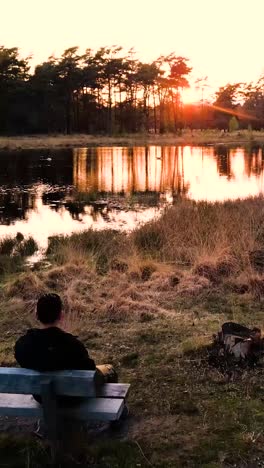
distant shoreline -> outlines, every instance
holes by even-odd
[[[164,145],[201,145],[220,144],[229,145],[260,144],[264,144],[264,131],[254,131],[250,132],[246,130],[231,133],[218,131],[208,130],[202,131],[194,130],[192,134],[190,130],[185,130],[181,136],[173,134],[166,134],[162,135],[154,134],[132,134],[112,136],[106,136],[82,134],[62,135],[64,134],[52,135],[7,136],[0,136],[0,150],[19,150],[30,149],[67,148],[97,146],[119,146]]]

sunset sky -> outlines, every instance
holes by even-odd
[[[209,84],[208,93],[213,93],[217,87],[228,82],[255,81],[264,71],[264,60],[262,56],[263,34],[264,0],[164,0],[158,3],[151,0],[95,0],[47,0],[40,2],[33,0],[1,0],[1,20],[0,43],[6,47],[19,46],[22,55],[34,54],[34,63],[39,63],[47,59],[50,54],[60,55],[66,48],[78,45],[81,51],[88,47],[94,49],[115,44],[123,46],[127,50],[133,46],[139,59],[150,62],[160,55],[175,52],[188,58],[193,69],[193,79],[207,75]]]

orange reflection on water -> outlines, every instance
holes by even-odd
[[[190,189],[188,193],[189,197],[197,200],[220,201],[227,199],[234,199],[257,195],[263,192],[263,182],[262,173],[256,174],[253,170],[252,165],[249,161],[249,156],[243,148],[230,149],[224,158],[225,164],[225,171],[219,174],[219,156],[215,155],[213,148],[204,152],[202,148],[186,163],[185,180],[190,184]]]
[[[149,191],[162,192],[173,191],[176,189],[181,191],[184,187],[183,181],[184,171],[182,155],[183,149],[178,147],[159,147],[152,146],[148,147],[124,148],[99,148],[90,150],[85,148],[79,149],[74,149],[74,160],[73,183],[79,192],[105,192],[118,193],[123,192],[129,194],[136,192],[144,192]]]
[[[66,183],[61,187],[56,178],[46,178],[46,183],[23,182],[23,170],[21,183],[2,195],[0,210],[0,237],[14,235],[19,231],[27,236],[32,235],[42,248],[46,248],[49,236],[56,234],[67,234],[92,227],[96,229],[108,228],[121,229],[132,229],[160,214],[164,205],[172,203],[179,195],[197,200],[220,201],[256,195],[264,192],[263,182],[264,164],[263,149],[254,147],[250,151],[243,148],[228,148],[220,145],[213,147],[169,146],[84,148],[73,150],[71,164],[67,166],[61,156],[57,164],[55,157],[53,165],[54,173],[63,175],[64,166],[68,168]],[[52,187],[55,188],[55,196],[50,198],[47,195]],[[92,197],[82,197],[83,193],[93,194]],[[56,192],[63,191],[61,199]]]
[[[111,147],[107,148],[79,149],[74,149],[74,184],[79,192],[105,192],[130,194],[134,192],[143,192],[150,191],[175,195],[186,194],[191,198],[198,200],[219,200],[241,198],[251,195],[256,195],[263,192],[263,157],[262,150],[258,149],[255,153],[249,153],[244,149],[240,148],[232,149],[208,147],[164,147],[151,146],[147,147],[121,148]]]

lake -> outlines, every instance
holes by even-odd
[[[262,147],[252,147],[248,149],[242,147],[228,148],[222,145],[201,147],[182,146],[114,147],[98,147],[57,150],[24,150],[15,152],[7,151],[0,151],[0,238],[22,232],[25,236],[32,235],[42,249],[46,248],[49,236],[56,234],[65,234],[90,228],[101,229],[106,227],[129,230],[159,215],[165,207],[176,202],[181,196],[197,200],[220,201],[262,194],[264,190],[263,182],[264,154]]]

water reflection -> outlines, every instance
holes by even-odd
[[[0,152],[0,236],[20,232],[33,235],[43,246],[47,245],[48,235],[77,231],[92,226],[98,229],[108,226],[120,229],[132,228],[160,213],[163,207],[174,202],[180,197],[189,197],[197,200],[204,199],[209,201],[239,198],[263,193],[264,149],[258,146],[248,149],[240,147],[228,148],[222,145],[202,147],[179,146],[117,147],[104,147],[54,151],[48,150],[34,151]]]
[[[34,202],[35,196],[27,192],[19,192],[21,191],[13,193],[9,192],[5,194],[0,194],[0,224],[8,226],[18,219],[25,219],[26,213],[29,209],[34,209]]]
[[[149,192],[164,193],[169,191],[179,194],[185,194],[189,189],[184,180],[184,147],[152,147],[120,148],[106,148],[74,149],[74,171],[73,175],[74,185],[79,192],[122,193],[128,195],[132,193],[139,192],[145,193]]]

